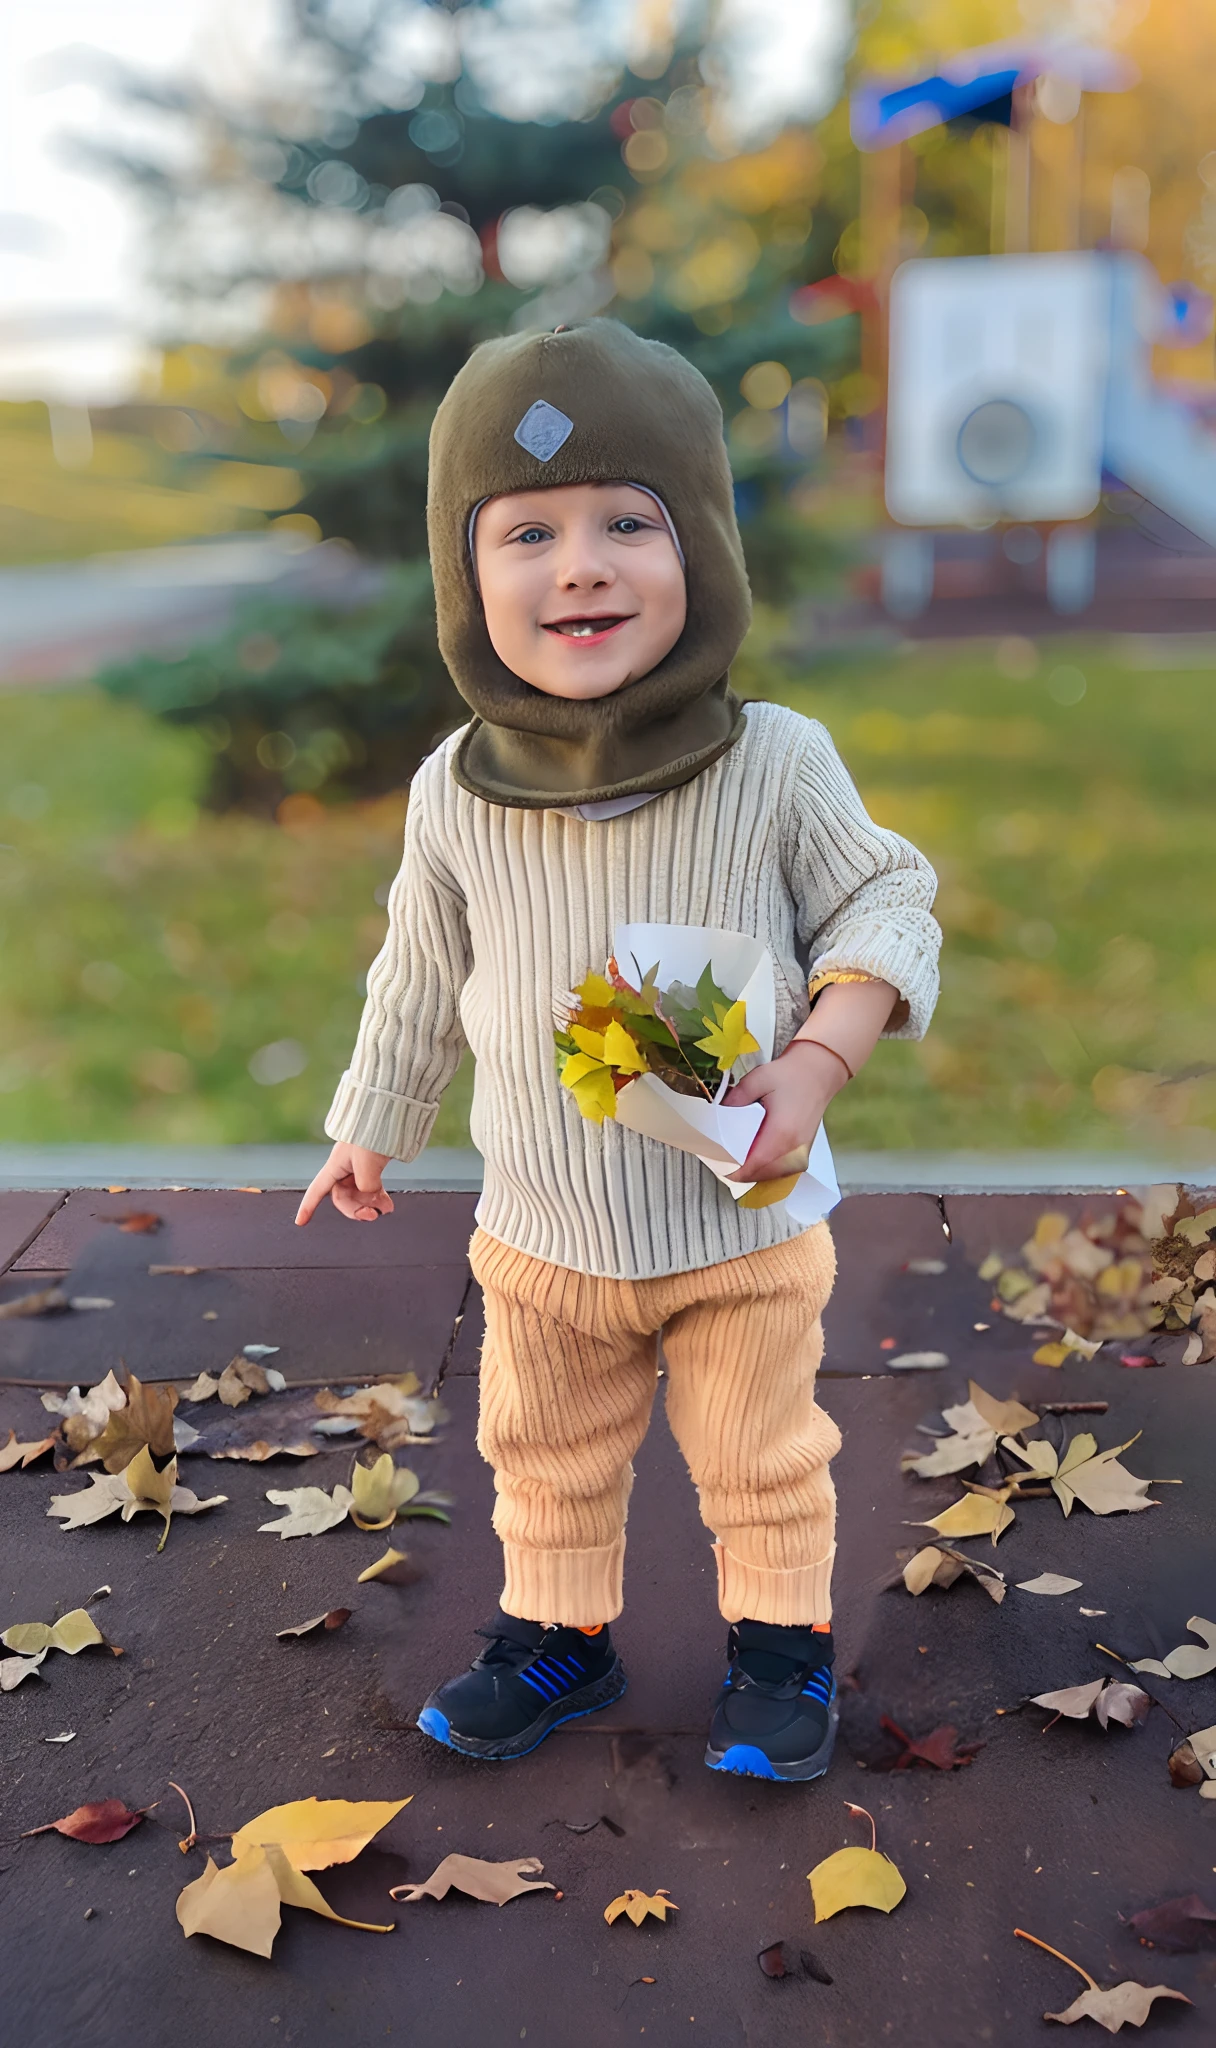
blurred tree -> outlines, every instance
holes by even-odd
[[[822,449],[831,393],[856,369],[855,319],[806,324],[796,290],[829,269],[844,223],[832,204],[818,211],[824,153],[807,127],[785,127],[753,147],[739,147],[708,52],[707,19],[673,45],[664,6],[639,9],[632,48],[612,50],[593,0],[551,12],[557,51],[538,48],[535,23],[504,8],[294,0],[295,35],[278,75],[236,105],[185,90],[160,109],[171,131],[188,127],[194,143],[110,164],[138,181],[154,207],[154,269],[183,326],[244,324],[254,339],[231,347],[236,416],[204,423],[182,461],[213,466],[218,453],[289,465],[303,486],[288,522],[351,541],[366,556],[418,564],[425,555],[426,438],[435,404],[472,346],[488,336],[608,311],[685,352],[713,382],[724,405],[750,575],[760,601],[780,604],[813,585],[839,554],[808,517],[799,492]],[[461,713],[423,622],[423,584],[415,578],[400,634],[383,649],[386,715],[376,740],[350,714],[380,687],[363,680],[352,699],[317,698],[300,657],[259,680],[237,675],[240,714],[218,756],[212,798],[265,803],[267,784],[250,737],[259,716],[273,734],[294,675],[304,718],[345,735],[347,756],[323,782],[336,791],[379,786],[382,749],[408,774],[410,745],[387,747],[387,727],[426,736]],[[153,702],[160,691],[146,662],[108,680]],[[208,703],[172,702],[173,717],[213,718]],[[853,393],[852,411],[864,411],[878,395]]]

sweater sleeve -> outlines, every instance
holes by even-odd
[[[422,764],[412,783],[406,818],[403,861],[388,898],[389,926],[385,941],[368,974],[366,1001],[350,1066],[342,1077],[323,1129],[329,1137],[409,1162],[423,1149],[434,1123],[442,1093],[455,1070],[465,1043],[459,1016],[459,997],[472,966],[465,901],[445,859],[436,814],[442,815],[442,783],[447,774],[447,748],[441,748]]]
[[[901,993],[884,1036],[919,1040],[925,1033],[937,1001],[941,932],[931,910],[938,883],[933,868],[919,851],[899,835],[873,823],[826,729],[816,721],[805,721],[809,729],[792,765],[788,870],[798,910],[798,935],[810,951],[810,980],[841,970],[856,970],[891,983]]]

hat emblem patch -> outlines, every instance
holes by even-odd
[[[513,438],[527,452],[541,462],[549,462],[573,432],[574,423],[566,414],[543,399],[539,399],[528,408],[515,429]]]

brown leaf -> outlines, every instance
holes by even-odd
[[[183,1392],[182,1399],[192,1402],[202,1402],[212,1398],[218,1393],[220,1381],[205,1371],[200,1373],[194,1383]]]
[[[1173,1898],[1156,1907],[1145,1909],[1129,1917],[1127,1925],[1144,1945],[1159,1948],[1175,1953],[1187,1953],[1211,1945],[1216,1937],[1216,1913],[1195,1892],[1188,1895]]]
[[[56,1438],[52,1435],[38,1441],[18,1441],[15,1430],[10,1429],[7,1442],[0,1449],[0,1471],[6,1471],[19,1465],[23,1468],[27,1467],[53,1447]]]
[[[153,1234],[161,1228],[163,1219],[155,1212],[147,1211],[136,1211],[116,1215],[112,1214],[102,1214],[97,1217],[100,1222],[115,1224],[123,1232],[129,1234]]]
[[[636,1889],[628,1889],[611,1902],[604,1912],[605,1919],[610,1925],[623,1914],[636,1926],[640,1926],[648,1915],[665,1922],[667,1913],[680,1910],[669,1898],[664,1888],[660,1888],[653,1896]]]
[[[1007,1588],[1003,1573],[943,1543],[927,1546],[916,1554],[903,1569],[903,1581],[909,1592],[917,1596],[933,1584],[946,1589],[964,1574],[971,1575],[997,1605],[1003,1601]]]
[[[308,1442],[288,1443],[272,1442],[259,1438],[251,1443],[207,1450],[204,1454],[215,1460],[233,1460],[253,1462],[263,1462],[275,1456],[311,1457],[319,1454],[317,1445]],[[191,1450],[200,1448],[192,1445]]]
[[[235,1408],[250,1398],[251,1393],[266,1394],[270,1391],[270,1384],[264,1371],[260,1365],[237,1354],[225,1368],[218,1383],[219,1400],[226,1406]]]
[[[1125,2023],[1141,2027],[1148,2018],[1154,2001],[1158,1998],[1167,1998],[1190,2005],[1192,2001],[1179,1991],[1161,1985],[1146,1987],[1131,1981],[1126,1981],[1105,1990],[1096,1987],[1088,1989],[1062,2012],[1043,2014],[1045,2019],[1071,2024],[1082,2018],[1092,2018],[1109,2033],[1117,2033]]]
[[[166,1459],[174,1454],[173,1418],[178,1396],[175,1389],[164,1384],[144,1385],[133,1373],[128,1376],[126,1406],[112,1410],[101,1433],[89,1441],[84,1454],[89,1460],[100,1459],[106,1471],[113,1474],[123,1470],[145,1446],[155,1458]]]
[[[121,1839],[140,1823],[144,1814],[126,1808],[121,1800],[113,1798],[82,1805],[61,1819],[25,1832],[30,1836],[53,1830],[65,1836],[93,1844],[105,1844]]]
[[[540,1878],[544,1865],[534,1857],[497,1862],[453,1854],[444,1858],[425,1883],[401,1885],[390,1889],[390,1895],[395,1901],[413,1903],[426,1896],[440,1901],[453,1888],[475,1899],[501,1906],[513,1899],[526,1893],[555,1887]]]
[[[1121,1681],[1100,1678],[1092,1682],[1032,1697],[1032,1702],[1053,1711],[1057,1715],[1084,1720],[1092,1711],[1104,1730],[1112,1720],[1129,1727],[1146,1717],[1152,1706],[1151,1698],[1141,1688]]]
[[[970,1764],[984,1743],[980,1742],[961,1745],[957,1743],[958,1729],[951,1725],[941,1725],[922,1738],[912,1738],[888,1716],[883,1713],[879,1723],[904,1746],[893,1768],[899,1770],[909,1769],[914,1762],[920,1762],[940,1770],[950,1770]]]
[[[783,1978],[791,1974],[785,1959],[783,1943],[777,1942],[759,1952],[757,1959],[760,1969],[767,1977],[775,1979]]]
[[[297,1639],[310,1635],[319,1630],[330,1631],[340,1628],[350,1617],[352,1610],[345,1608],[336,1608],[300,1624],[287,1627],[276,1632],[277,1638],[281,1640]]]
[[[19,1297],[0,1306],[0,1319],[10,1319],[56,1313],[70,1309],[70,1298],[64,1290],[57,1285]]]
[[[1207,1775],[1199,1761],[1189,1738],[1185,1739],[1172,1750],[1168,1760],[1168,1767],[1171,1781],[1176,1789],[1184,1789],[1203,1784]]]

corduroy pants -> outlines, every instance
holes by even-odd
[[[471,1267],[485,1294],[486,1335],[482,1353],[479,1449],[495,1471],[495,1528],[504,1545],[504,1611],[538,1622],[585,1626],[611,1621],[621,1612],[625,1525],[634,1456],[646,1432],[657,1384],[659,1333],[667,1369],[667,1415],[698,1491],[701,1516],[715,1538],[722,1615],[792,1625],[829,1622],[836,1497],[827,1466],[842,1442],[836,1424],[815,1404],[815,1379],[823,1348],[821,1317],[835,1274],[834,1248],[825,1223],[784,1244],[693,1271],[638,1282],[591,1276],[532,1257],[476,1230],[470,1249]]]

